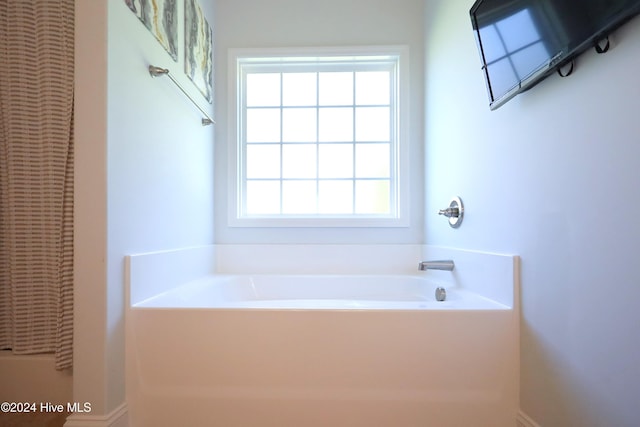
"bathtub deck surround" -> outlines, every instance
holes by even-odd
[[[425,277],[405,275],[334,275],[318,274],[316,275],[212,275],[188,283],[135,304],[133,308],[183,308],[238,309],[357,310],[505,310],[510,308],[497,302],[468,291],[452,287],[447,295],[445,288],[435,284]]]
[[[125,260],[125,271],[126,277],[128,306],[179,286],[190,281],[215,273],[214,263],[215,255],[215,246],[211,245],[184,248],[173,250],[143,253],[127,256]]]
[[[234,245],[210,245],[147,253],[128,255],[125,260],[129,302],[131,306],[192,281],[218,275],[246,275],[250,274],[289,275],[296,274],[321,275],[396,275],[409,276],[418,275],[446,288],[454,287],[470,291],[509,307],[514,307],[514,284],[518,279],[515,264],[519,261],[515,256],[426,245],[336,245],[329,244],[311,245],[285,244],[281,245],[249,244]],[[425,260],[451,260],[456,265],[453,270],[430,269],[421,272],[419,265]]]
[[[220,273],[237,274],[406,274],[411,275],[417,272],[415,260],[420,258],[422,249],[421,245],[364,245],[352,244],[348,245],[336,244],[306,245],[285,244],[281,245],[216,245],[216,271]]]
[[[136,426],[207,425],[242,426],[246,425],[309,426],[436,426],[513,427],[518,411],[518,316],[514,296],[518,274],[518,257],[415,245],[220,245],[210,248],[188,248],[191,255],[213,254],[208,267],[205,262],[195,262],[193,269],[200,269],[201,277],[187,270],[182,285],[174,286],[179,274],[159,274],[156,268],[171,269],[172,257],[183,269],[184,255],[177,251],[129,256],[127,260],[131,301],[127,314],[127,392],[131,421]],[[419,261],[455,260],[454,271],[418,271]],[[447,287],[448,301],[438,303],[430,292],[437,286]],[[373,306],[348,306],[353,301]],[[226,300],[226,308],[211,302]]]
[[[445,287],[451,287],[460,288],[497,302],[511,308],[517,309],[520,274],[519,267],[519,257],[509,255],[458,249],[436,246],[424,245],[422,255],[424,260],[454,260],[455,268],[451,271],[429,270],[426,274],[433,280],[441,283]]]

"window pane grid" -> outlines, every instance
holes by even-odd
[[[250,90],[263,90],[257,85],[243,85],[245,91],[242,106],[244,121],[241,150],[243,191],[241,209],[245,216],[293,215],[297,216],[340,215],[359,216],[394,215],[396,194],[394,189],[395,163],[393,82],[395,75],[385,63],[385,69],[371,71],[369,66],[363,70],[302,72],[295,70],[276,73],[247,72],[246,81],[269,82],[276,86],[265,89],[263,94],[250,94]],[[325,155],[328,147],[348,147],[351,161],[350,172]],[[261,157],[254,147],[279,145],[279,165],[268,166],[274,157]],[[341,80],[337,88],[349,87],[351,94],[330,93],[323,95],[322,80]],[[297,80],[315,84],[315,89],[306,90],[306,95],[295,97],[289,84]],[[370,96],[362,89],[367,86],[358,79],[369,79],[384,87],[382,76],[386,76],[386,89]],[[279,167],[279,176],[260,176],[253,168],[263,160],[272,174],[274,166]],[[271,193],[257,193],[260,188],[268,188]],[[266,187],[260,187],[260,182],[271,183]],[[335,172],[330,171],[335,166],[342,169]],[[252,149],[257,154],[251,158]]]

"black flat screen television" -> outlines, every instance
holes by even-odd
[[[595,46],[611,32],[640,12],[640,0],[477,0],[469,10],[485,77],[491,109],[495,110],[516,95],[530,88],[589,48]]]

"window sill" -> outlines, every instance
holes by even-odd
[[[230,217],[228,226],[233,227],[243,227],[250,228],[254,227],[275,228],[394,228],[409,227],[409,222],[408,218],[398,218],[382,217],[362,216],[350,218],[330,218],[286,217],[279,216],[277,217],[248,217],[238,218]]]

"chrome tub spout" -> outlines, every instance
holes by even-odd
[[[455,266],[454,261],[450,260],[439,260],[435,261],[424,261],[419,263],[419,271],[434,270],[441,270],[452,271]]]

